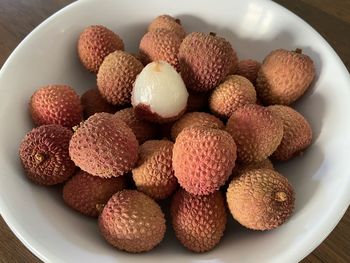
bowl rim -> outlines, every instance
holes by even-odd
[[[332,211],[325,216],[327,216],[319,226],[320,231],[315,232],[309,235],[308,240],[304,239],[304,242],[312,240],[318,240],[310,243],[313,245],[307,246],[302,250],[293,250],[296,261],[299,261],[308,255],[318,246],[322,243],[333,230],[345,214],[350,204],[350,191],[347,195],[342,200],[337,200],[332,207]],[[72,9],[85,4],[88,2],[93,2],[97,0],[87,0],[83,1],[76,1],[67,5],[48,17],[37,26],[19,43],[6,60],[0,71],[0,79],[1,79],[12,59],[16,56],[18,51],[30,40],[35,33],[45,27],[58,17]],[[12,215],[2,198],[0,198],[0,213],[5,222],[18,239],[37,257],[44,262],[52,261],[40,251],[43,248],[34,246],[30,243],[26,233],[22,233],[18,229],[18,224],[16,219]],[[335,58],[342,69],[341,75],[348,75],[347,81],[350,88],[350,75],[342,60],[329,43],[310,25],[307,22],[297,15],[283,6],[275,2],[267,0],[260,0],[264,3],[272,5],[300,22],[317,36],[327,50],[331,52],[333,57]],[[289,258],[287,254],[282,254],[286,256],[281,259],[285,259]],[[332,215],[332,212],[336,212],[336,216]],[[350,182],[348,186],[350,188]]]

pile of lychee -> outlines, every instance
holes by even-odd
[[[109,243],[118,249],[134,253],[152,250],[162,241],[166,232],[166,214],[180,243],[191,251],[204,252],[213,249],[220,241],[225,231],[228,213],[244,227],[255,230],[271,230],[286,222],[293,212],[295,200],[293,188],[286,178],[275,170],[271,161],[285,161],[299,155],[312,143],[312,130],[307,120],[290,105],[301,97],[310,86],[315,76],[313,61],[299,49],[292,51],[282,49],[274,50],[260,63],[252,59],[239,61],[231,43],[213,33],[194,32],[187,34],[179,20],[163,14],[152,21],[140,42],[138,55],[125,52],[122,38],[106,27],[100,25],[88,26],[80,35],[77,42],[77,52],[82,65],[97,77],[96,87],[85,92],[81,97],[68,85],[49,85],[38,89],[30,98],[29,107],[32,119],[36,127],[25,136],[19,148],[19,155],[27,177],[35,183],[48,186],[63,184],[63,199],[68,206],[85,215],[98,218],[99,231]],[[159,201],[171,198],[170,207],[160,207]]]

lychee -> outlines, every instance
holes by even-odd
[[[167,140],[151,140],[146,142],[139,147],[139,159],[137,165],[132,171],[133,179],[138,190],[146,194],[155,199],[165,199],[171,195],[177,187],[177,182],[172,165],[172,159],[173,143]]]
[[[30,111],[34,124],[38,126],[48,124],[59,124],[66,127],[70,128],[78,124],[82,121],[83,117],[82,107],[80,101],[78,94],[70,87],[66,85],[49,85],[39,89],[32,95],[29,106],[30,107]]]
[[[188,93],[185,85],[179,73],[169,64],[163,61],[156,61],[147,65],[137,77],[134,86],[132,93],[132,104],[138,117],[148,121],[162,123],[174,121],[180,117],[185,111],[188,97]]]
[[[107,178],[120,176],[130,171],[136,163],[138,155],[138,142],[132,130],[121,120],[112,114],[106,113],[96,113],[81,124],[77,129],[73,135],[69,145],[69,153],[71,158],[78,167],[92,175]]]
[[[190,193],[197,195],[206,195],[214,192],[222,186],[229,177],[235,164],[236,156],[236,145],[232,137],[226,132],[222,130],[209,128],[205,127],[195,126],[183,130],[177,137],[174,145],[173,154],[173,167],[180,186]]]
[[[115,33],[109,29],[101,25],[93,25],[84,29],[84,31],[80,34],[77,46],[78,54],[81,62],[90,72],[97,73],[100,66],[107,55],[117,50],[124,50],[124,44],[122,39]]]
[[[135,190],[122,190],[113,195],[107,203],[99,217],[99,227],[102,235],[111,245],[121,250],[133,253],[138,253],[151,250],[161,242],[165,234],[166,228],[164,215],[159,206],[155,201],[146,195]]]
[[[119,191],[125,188],[125,180],[124,176],[120,177],[112,178],[102,178],[91,175],[85,172],[80,170],[70,179],[66,182],[63,188],[63,198],[66,204],[83,214],[93,217],[97,217],[99,215],[100,211],[110,198],[114,194]]]
[[[107,56],[101,65],[97,75],[97,85],[102,97],[106,99],[110,103],[114,105],[120,106],[124,106],[130,104],[131,100],[131,94],[132,90],[136,77],[141,71],[143,67],[142,63],[133,56],[123,51],[115,51]]]
[[[72,176],[76,168],[74,164],[70,159],[68,149],[70,140],[73,134],[71,130],[60,125],[53,124],[51,125],[43,125],[32,130],[28,133],[20,144],[19,153],[20,158],[25,171],[28,178],[36,183],[44,185],[53,185],[61,183],[65,181]]]

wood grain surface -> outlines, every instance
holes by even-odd
[[[301,17],[317,30],[329,42],[339,55],[349,70],[350,68],[350,0],[277,0],[275,1],[292,11]],[[14,49],[26,35],[32,31],[38,24],[55,12],[73,1],[69,0],[0,0],[0,67],[5,61]],[[350,213],[349,208],[346,214],[334,230],[324,242],[307,257],[301,262],[305,263],[316,263],[320,262],[329,263],[350,263]],[[30,252],[24,246],[9,229],[0,216],[0,262],[10,262],[12,263],[21,262],[35,263],[40,261]]]

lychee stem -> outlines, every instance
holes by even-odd
[[[105,205],[106,204],[96,204],[96,208],[99,214],[101,214]]]
[[[284,192],[279,192],[275,193],[275,200],[279,202],[283,202],[287,200],[287,194]]]
[[[82,125],[83,122],[80,122],[80,123],[72,127],[73,132],[76,132],[78,128]]]
[[[175,22],[180,25],[181,25],[181,20],[179,19],[175,19]]]
[[[214,36],[215,38],[216,34],[217,33],[212,32],[209,33],[210,36]]]
[[[45,158],[45,156],[41,153],[36,153],[34,157],[35,157],[37,165],[38,164],[39,164],[43,162]]]
[[[300,54],[302,54],[302,49],[298,48],[293,52]]]

